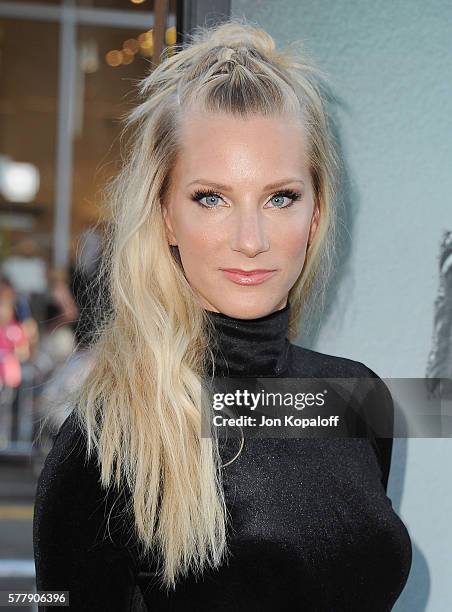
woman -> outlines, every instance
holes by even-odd
[[[277,52],[269,34],[234,19],[215,28],[200,30],[188,46],[159,65],[140,85],[142,103],[130,113],[125,127],[135,126],[129,157],[108,191],[114,223],[102,269],[108,276],[112,307],[105,317],[93,348],[95,364],[51,450],[38,485],[33,529],[38,590],[69,590],[70,610],[181,610],[188,611],[336,610],[390,610],[403,588],[411,565],[410,537],[386,494],[392,444],[391,438],[308,439],[232,438],[222,447],[215,436],[200,436],[201,404],[213,375],[217,377],[322,377],[382,379],[360,362],[316,352],[291,344],[314,296],[321,298],[333,252],[335,171],[338,165],[313,67],[286,51]],[[374,404],[391,421],[393,407],[387,392],[376,384],[363,399],[364,407]]]

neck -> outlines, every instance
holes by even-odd
[[[215,376],[243,377],[262,376],[281,376],[287,368],[288,350],[290,344],[287,338],[290,309],[290,305],[288,301],[283,309],[271,313],[265,316],[253,319],[241,319],[229,316],[222,313],[206,310],[215,328],[215,336],[218,346],[212,346],[215,359]]]

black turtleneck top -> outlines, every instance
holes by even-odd
[[[233,529],[228,541],[231,554],[221,568],[207,570],[198,581],[191,574],[178,581],[175,592],[160,590],[151,564],[139,560],[121,511],[121,500],[114,491],[101,489],[99,468],[94,460],[85,460],[85,441],[71,414],[62,426],[45,463],[38,482],[34,518],[34,550],[38,590],[69,590],[71,611],[227,612],[383,612],[391,610],[405,585],[411,567],[412,551],[409,534],[387,495],[393,438],[358,437],[321,439],[246,437],[240,455],[222,469],[223,488]],[[393,417],[392,399],[380,377],[362,363],[342,357],[328,355],[294,345],[287,338],[290,303],[283,308],[259,319],[243,320],[208,311],[217,332],[218,345],[215,351],[215,376],[237,377],[372,378],[383,384],[384,394],[373,390],[362,400]],[[222,449],[225,464],[236,454],[240,441],[237,437]],[[111,523],[108,533],[105,526],[108,515]]]

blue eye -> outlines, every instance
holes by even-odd
[[[212,203],[212,199],[220,199],[220,195],[213,192],[198,192],[194,194],[193,199],[194,199],[202,206],[206,208],[213,208],[217,207],[215,205],[211,206],[211,204],[215,204],[216,203]],[[203,203],[199,201],[205,198],[209,199],[207,204],[203,204]]]
[[[281,193],[280,194],[276,194],[271,198],[272,200],[275,198],[279,198],[283,200],[283,204],[284,202],[284,197],[290,197],[285,195]],[[277,206],[275,207],[279,208],[285,208],[291,205],[290,203],[289,205],[283,206],[285,205]],[[293,197],[292,199],[294,199]]]
[[[207,190],[197,190],[192,196],[192,200],[196,202],[204,208],[209,209],[219,208],[211,199],[221,199],[221,195],[214,191],[209,189]],[[271,199],[278,198],[287,198],[292,201],[288,204],[284,205],[275,206],[276,209],[285,209],[291,207],[296,201],[302,198],[302,193],[289,189],[287,190],[281,191],[274,194]],[[207,203],[200,202],[203,198],[207,198]]]

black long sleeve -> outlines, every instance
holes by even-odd
[[[70,590],[70,609],[76,612],[104,610],[126,612],[146,610],[155,612],[389,612],[405,586],[412,563],[411,537],[387,495],[392,449],[392,437],[378,437],[371,426],[374,414],[391,434],[395,412],[390,392],[378,375],[362,363],[342,357],[328,355],[291,344],[286,337],[289,307],[259,319],[245,321],[211,312],[221,342],[215,361],[220,375],[359,379],[357,413],[365,415],[365,436],[344,438],[272,438],[246,437],[241,454],[222,470],[222,479],[231,527],[228,544],[231,555],[226,563],[196,579],[191,573],[177,582],[176,590],[167,593],[158,588],[152,567],[136,558],[130,536],[133,517],[122,513],[126,501],[113,490],[106,492],[101,489],[99,468],[94,458],[86,462],[84,438],[75,429],[75,420],[70,415],[64,424],[48,456],[38,484],[34,523],[34,543],[38,590]],[[239,441],[236,437],[223,451],[223,464],[235,454]],[[111,532],[106,532],[106,516],[112,516]]]

